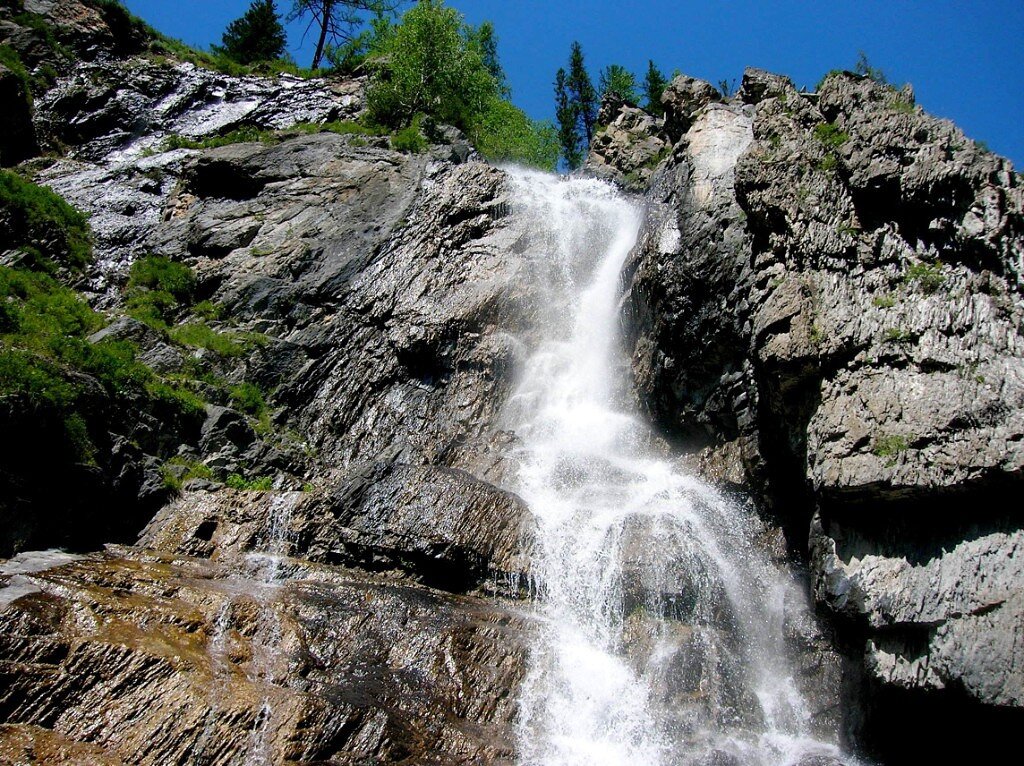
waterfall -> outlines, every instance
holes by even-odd
[[[606,184],[510,168],[516,211],[530,221],[531,239],[527,252],[537,284],[546,290],[542,319],[543,335],[530,352],[504,416],[519,438],[513,455],[519,472],[512,484],[534,513],[540,530],[534,567],[541,619],[520,701],[519,740],[522,762],[528,766],[597,766],[720,763],[771,765],[794,764],[814,754],[840,756],[838,748],[812,738],[807,707],[794,680],[783,631],[785,615],[806,614],[806,598],[789,573],[773,565],[758,543],[767,532],[756,516],[685,471],[630,405],[628,369],[618,338],[620,271],[639,231],[640,211]]]

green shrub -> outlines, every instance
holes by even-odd
[[[487,159],[496,162],[516,162],[551,171],[556,169],[560,148],[557,130],[551,122],[537,122],[530,119],[524,112],[505,100],[493,98],[486,111],[476,119],[471,131],[471,138],[478,151]]]
[[[263,393],[256,385],[248,382],[243,383],[230,388],[230,397],[232,404],[235,408],[252,416],[258,418],[265,413],[267,406]]]
[[[823,123],[815,126],[813,133],[816,139],[822,143],[828,150],[836,150],[849,140],[850,136],[835,125],[831,123]]]
[[[410,125],[394,133],[391,138],[391,144],[393,148],[399,151],[410,153],[419,153],[425,151],[428,146],[427,142],[421,131],[422,117],[421,115],[415,118]]]
[[[872,302],[875,307],[886,309],[891,308],[895,306],[895,298],[891,295],[886,294],[886,295],[877,296],[873,298]]]
[[[12,171],[0,170],[0,209],[4,209],[10,225],[0,232],[0,250],[27,247],[38,257],[41,267],[51,263],[50,254],[57,256],[61,265],[80,270],[91,261],[92,253],[92,240],[86,216],[71,206],[59,195],[49,189],[30,182]],[[44,246],[47,255],[39,255]]]
[[[210,350],[224,357],[235,357],[243,355],[246,350],[246,345],[238,340],[234,334],[217,332],[202,321],[191,321],[184,324],[170,329],[169,336],[175,342],[181,345]]]
[[[908,438],[902,435],[882,435],[875,439],[872,446],[872,451],[876,456],[881,457],[893,458],[899,454],[906,451],[911,447]]]
[[[172,135],[165,139],[162,145],[164,151],[179,149],[206,149],[242,143],[256,143],[275,144],[281,140],[279,133],[273,130],[262,130],[252,126],[244,126],[223,135],[206,137],[194,139],[178,135]]]
[[[149,255],[138,259],[131,265],[128,284],[129,289],[142,287],[152,291],[165,292],[178,302],[187,303],[191,301],[196,287],[196,276],[193,270],[186,265],[161,256]]]
[[[31,106],[32,101],[32,87],[33,83],[32,78],[16,50],[8,45],[0,45],[0,63],[8,69],[22,82],[26,99]]]
[[[273,478],[269,476],[254,477],[253,479],[247,479],[239,473],[229,475],[225,483],[229,488],[241,490],[258,491],[268,491],[272,489],[273,483]]]
[[[924,294],[929,295],[937,291],[945,281],[946,277],[939,264],[915,263],[908,266],[904,276],[904,281],[908,284],[917,284]]]

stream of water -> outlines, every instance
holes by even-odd
[[[545,336],[528,357],[506,413],[507,425],[518,434],[518,476],[513,487],[528,503],[541,527],[534,571],[542,621],[520,701],[519,744],[524,766],[647,766],[718,763],[782,766],[816,755],[839,757],[838,749],[811,736],[807,704],[798,689],[784,636],[784,618],[806,614],[805,597],[788,572],[773,565],[758,543],[766,533],[756,516],[682,470],[630,405],[628,367],[618,335],[621,268],[637,236],[641,212],[606,184],[512,169],[516,211],[531,220],[530,256],[538,283],[546,286]]]

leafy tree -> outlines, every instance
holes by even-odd
[[[497,39],[489,22],[477,27],[466,25],[458,12],[445,6],[442,0],[421,0],[404,14],[399,24],[375,21],[365,43],[372,79],[367,93],[369,120],[402,133],[402,143],[415,142],[421,125],[430,125],[423,117],[458,127],[468,135],[480,153],[491,160],[521,162],[553,170],[558,158],[557,137],[551,124],[534,122],[506,99],[508,91],[497,53]]]
[[[497,162],[507,161],[520,163],[552,171],[556,168],[559,156],[559,139],[555,127],[548,121],[534,122],[522,111],[506,100],[495,97],[490,103],[488,108],[473,125],[471,134],[475,147],[487,159]]]
[[[380,124],[395,128],[407,125],[416,114],[427,114],[442,122],[466,129],[475,115],[483,113],[491,98],[498,94],[498,88],[473,41],[475,32],[464,25],[458,13],[438,0],[422,0],[406,12],[400,24],[390,31],[385,39],[374,43],[373,62],[374,75],[368,94],[368,106],[371,118]]]
[[[222,38],[222,44],[219,51],[229,58],[243,65],[264,61],[271,61],[281,58],[284,53],[286,40],[285,32],[277,13],[274,0],[254,0],[244,15],[229,24]]]
[[[611,64],[600,73],[600,86],[602,99],[609,97],[613,98],[621,102],[636,105],[639,101],[636,89],[636,79],[634,75],[622,66],[617,64]]]
[[[661,97],[668,84],[668,81],[660,70],[655,65],[652,59],[650,60],[644,82],[644,93],[646,98],[645,109],[653,115],[660,116],[664,114],[664,109],[661,103]]]
[[[319,69],[330,46],[346,47],[359,40],[361,34],[358,30],[364,25],[366,13],[378,16],[394,11],[400,4],[401,0],[293,0],[293,7],[288,16],[288,22],[309,16],[310,20],[306,31],[317,27],[317,42],[311,66],[312,70]]]

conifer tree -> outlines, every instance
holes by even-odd
[[[555,83],[556,111],[559,140],[564,160],[571,170],[581,166],[596,127],[599,103],[598,95],[586,70],[582,49],[579,42],[573,42],[571,49],[568,73],[564,68],[558,70]]]
[[[596,125],[599,105],[598,95],[586,70],[582,49],[579,42],[575,41],[572,45],[570,56],[570,66],[567,81],[568,91],[577,108],[579,121],[585,141],[587,147],[593,137]]]
[[[636,77],[622,65],[612,64],[605,68],[600,75],[601,99],[612,98],[619,102],[635,106],[638,102],[636,90]]]
[[[562,154],[569,169],[577,169],[582,163],[583,155],[579,130],[579,118],[577,105],[571,97],[568,89],[566,72],[564,68],[560,68],[557,73],[555,83],[556,105],[556,118],[558,125],[558,136]]]
[[[648,112],[656,116],[661,116],[664,112],[664,108],[661,103],[661,97],[668,83],[664,75],[655,65],[653,60],[649,60],[649,64],[644,83],[644,88],[646,99],[646,103],[644,107]]]
[[[273,0],[254,0],[246,12],[242,17],[231,22],[222,36],[222,47],[218,50],[233,60],[246,65],[262,61],[271,61],[281,58],[285,49],[286,37]]]

